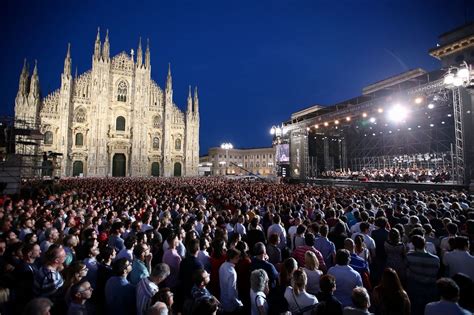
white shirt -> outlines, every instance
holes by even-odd
[[[254,292],[251,288],[250,292],[251,310],[251,315],[258,315],[260,314],[258,308],[258,307],[263,306],[267,315],[268,311],[268,305],[265,293],[260,291],[258,292]]]
[[[219,271],[219,278],[221,294],[220,299],[221,304],[225,312],[231,312],[236,311],[238,307],[243,305],[241,301],[238,299],[237,282],[237,275],[234,264],[227,261],[220,266]]]
[[[145,315],[150,306],[150,303],[152,298],[159,290],[158,286],[154,283],[150,281],[148,277],[146,277],[141,279],[136,288],[136,299],[137,315]]]
[[[275,234],[279,235],[280,241],[279,248],[285,248],[286,246],[286,232],[284,228],[279,224],[273,224],[268,228],[267,235],[267,239],[269,239],[270,235]]]
[[[294,294],[293,288],[290,286],[286,288],[284,296],[288,303],[289,309],[290,312],[295,313],[302,309],[311,305],[314,305],[318,303],[318,299],[313,295],[309,294],[305,291],[301,292],[299,295]],[[304,315],[310,315],[312,311],[311,310],[304,313]]]
[[[449,277],[453,276],[457,273],[463,273],[467,275],[472,279],[474,279],[474,256],[471,255],[466,251],[456,249],[450,252],[446,252],[443,259],[443,263],[448,267],[448,273]]]
[[[322,276],[323,272],[320,270],[310,270],[306,268],[303,268],[303,269],[307,276],[307,284],[306,289],[308,293],[315,295],[320,292],[320,287],[319,284],[321,275]]]

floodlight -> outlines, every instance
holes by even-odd
[[[404,107],[399,104],[397,104],[388,111],[387,116],[388,120],[395,122],[403,122],[407,118],[409,111]]]
[[[328,126],[330,124],[328,122],[324,122],[324,126]]]
[[[469,69],[465,67],[461,68],[457,73],[457,77],[461,78],[464,81],[468,80],[469,76]]]
[[[367,117],[367,113],[364,112],[362,115],[365,119]]]
[[[383,113],[384,109],[383,111],[383,108],[378,108],[377,112],[378,110],[378,113]]]
[[[419,97],[415,98],[415,103],[417,104],[421,104],[423,100],[423,98],[422,97]]]
[[[346,121],[351,121],[351,117],[349,116],[347,116],[346,119]]]
[[[457,76],[455,78],[454,76],[453,85],[457,87],[458,87],[462,85],[463,85],[463,79],[461,77]]]
[[[368,120],[372,123],[375,123],[376,121],[377,120],[373,117],[372,117]]]
[[[432,103],[428,104],[428,109],[432,109],[436,106]]]
[[[444,84],[449,85],[453,84],[454,82],[454,77],[455,79],[453,72],[452,74],[451,72],[447,74],[444,79]]]
[[[336,125],[339,124],[339,120],[335,120],[335,122],[334,122]]]

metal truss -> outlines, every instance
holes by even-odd
[[[459,184],[463,184],[465,176],[464,146],[463,119],[463,107],[461,95],[460,88],[453,88],[453,101],[454,123],[455,145],[454,173],[454,177],[455,181]]]

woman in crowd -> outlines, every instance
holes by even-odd
[[[306,292],[307,278],[306,273],[301,269],[297,269],[293,274],[292,285],[286,289],[285,294],[285,298],[289,306],[289,310],[293,313],[302,313],[305,315],[310,315],[312,311],[315,307],[319,300],[313,295]]]
[[[391,268],[386,268],[383,273],[381,283],[374,288],[373,297],[373,305],[376,311],[376,315],[389,315],[393,314],[406,315],[410,315],[410,309],[411,305],[410,300],[401,283],[396,271]]]
[[[320,290],[319,284],[323,272],[317,268],[319,268],[319,263],[316,256],[314,252],[308,250],[305,254],[305,266],[302,270],[306,273],[308,286],[307,284],[306,290],[309,294],[316,295]]]
[[[262,269],[257,269],[252,272],[250,278],[251,287],[250,294],[251,311],[251,315],[266,315],[268,312],[268,308],[267,295],[269,292],[269,288],[268,284],[269,280],[267,273]]]

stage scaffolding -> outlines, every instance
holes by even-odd
[[[390,87],[393,91],[378,92],[342,103],[308,117],[286,122],[284,126],[290,145],[290,177],[300,179],[317,178],[323,171],[359,171],[363,169],[377,169],[398,167],[403,168],[433,168],[448,171],[456,184],[469,184],[469,172],[466,168],[465,125],[473,123],[464,117],[466,113],[471,114],[472,96],[461,88],[447,89],[443,83],[443,71],[437,71],[423,75],[412,82],[410,87]],[[406,123],[395,124],[386,122],[384,111],[397,101],[410,106],[411,112]],[[414,98],[423,98],[423,103],[414,105]],[[432,103],[433,107],[427,109],[427,103]],[[369,122],[369,117],[374,117],[375,121]],[[350,116],[350,121],[346,120]]]

